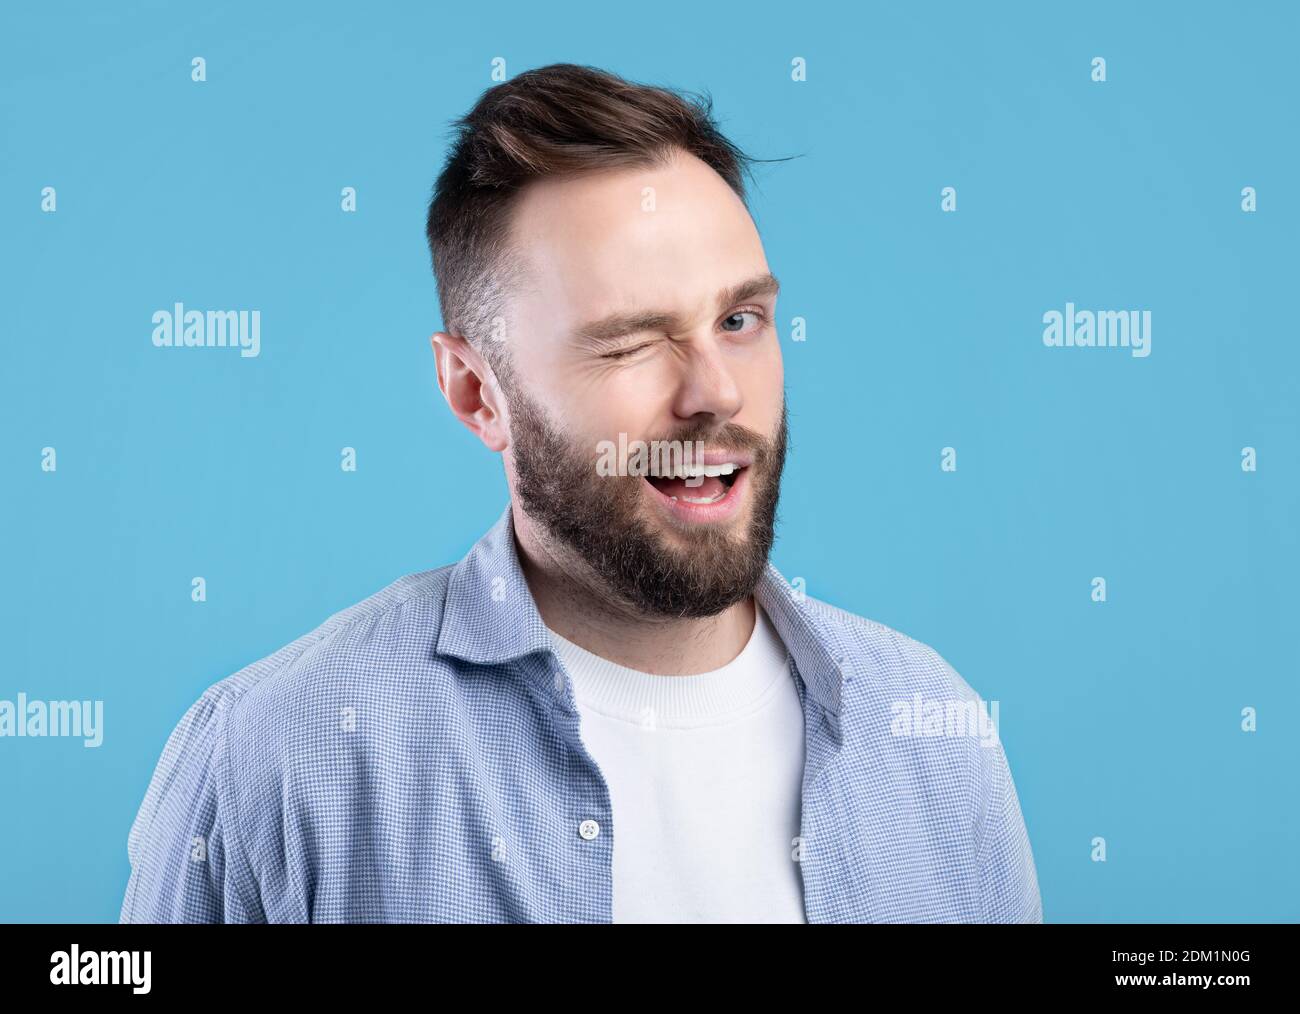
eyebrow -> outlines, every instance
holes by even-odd
[[[675,330],[682,322],[677,314],[664,311],[641,311],[629,313],[615,313],[580,326],[573,331],[575,341],[598,350],[627,335],[650,330]],[[765,273],[719,291],[716,304],[721,308],[761,297],[775,296],[779,291],[780,283],[772,273]]]

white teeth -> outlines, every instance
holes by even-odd
[[[716,465],[698,465],[680,467],[670,474],[665,474],[659,477],[686,479],[696,477],[714,477],[733,474],[740,466],[734,463],[729,462]]]
[[[726,497],[727,492],[723,491],[716,496],[708,498],[681,497],[680,500],[691,504],[704,505],[715,503]],[[672,496],[671,499],[675,501],[679,500],[678,496]]]

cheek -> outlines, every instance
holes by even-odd
[[[778,429],[785,397],[783,363],[779,344],[774,337],[762,356],[756,357],[745,381],[745,401],[744,418],[736,420],[758,433],[771,437]]]
[[[667,388],[643,376],[624,375],[576,385],[570,389],[562,403],[565,411],[573,423],[596,440],[617,440],[620,433],[626,434],[629,440],[643,439],[662,416],[665,402],[659,393]]]
[[[783,359],[779,341],[775,332],[771,332],[761,346],[756,346],[752,357],[743,367],[743,381],[747,404],[751,405],[756,413],[765,414],[769,411],[779,413],[784,387]]]
[[[769,339],[765,346],[766,355],[763,360],[764,369],[768,373],[770,381],[779,388],[783,383],[783,357],[780,342],[779,332],[774,329],[770,334]]]
[[[777,383],[783,385],[783,354],[781,349],[780,332],[776,328],[778,325],[773,328],[770,339],[771,349],[771,357],[772,367],[778,376]]]

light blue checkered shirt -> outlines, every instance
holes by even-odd
[[[209,688],[173,730],[128,837],[131,872],[121,912],[122,922],[610,922],[617,823],[603,775],[582,744],[572,688],[520,570],[509,507],[459,564],[402,578],[273,654]],[[898,709],[918,702],[978,702],[975,693],[936,651],[893,630],[797,592],[770,563],[755,594],[785,642],[806,720],[801,835],[791,859],[799,862],[807,922],[1042,922],[1036,868],[1001,741],[971,734],[899,735]]]

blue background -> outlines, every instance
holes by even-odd
[[[792,443],[774,563],[823,598],[931,644],[1000,712],[1000,724],[1032,841],[1047,921],[1293,920],[1300,918],[1296,626],[1300,358],[1295,311],[1298,170],[1296,4],[905,5],[660,3],[649,6],[491,4],[5,5],[0,20],[0,271],[5,341],[0,379],[1,698],[103,699],[106,741],[94,750],[73,739],[0,739],[0,919],[116,921],[127,877],[126,836],[169,731],[202,690],[404,574],[455,562],[498,515],[507,497],[500,462],[454,421],[438,395],[428,336],[440,326],[422,221],[450,123],[490,84],[491,59],[504,56],[510,74],[559,60],[595,64],[641,81],[712,92],[723,129],[754,156],[798,158],[761,167],[752,203],[781,292]],[[154,348],[151,314],[179,300],[194,308],[261,308],[262,354]],[[1042,314],[1069,301],[1083,308],[1152,310],[1152,352],[1044,348]],[[1241,187],[1257,187],[1259,211],[1242,213]],[[792,316],[809,321],[805,343],[787,339]],[[958,212],[940,212],[942,187],[957,187]],[[939,470],[942,447],[957,448],[958,472]],[[1258,708],[1258,732],[1239,730],[1244,706]],[[340,471],[341,447],[357,448],[358,471]],[[358,212],[340,211],[342,187],[357,188]],[[58,211],[40,211],[42,187],[57,187]],[[190,601],[193,576],[207,578],[208,602]],[[1108,602],[1090,600],[1092,577],[1108,579]],[[1258,448],[1258,473],[1239,467],[1245,445]],[[42,447],[57,448],[58,472],[40,470]],[[1092,57],[1107,58],[1107,82],[1090,80]],[[207,59],[207,82],[190,81],[193,56]],[[1090,861],[1093,836],[1107,839],[1107,862]],[[793,57],[807,58],[807,82],[790,81]]]

